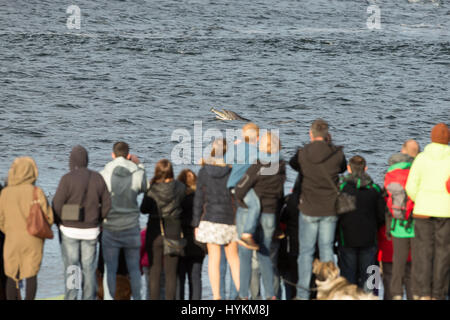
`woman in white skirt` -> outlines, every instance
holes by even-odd
[[[239,290],[239,261],[237,239],[237,233],[234,212],[232,204],[232,197],[229,190],[226,185],[231,171],[231,167],[227,166],[224,161],[224,155],[226,152],[226,139],[219,139],[214,141],[212,148],[211,155],[209,159],[202,161],[202,167],[198,173],[197,188],[194,200],[193,217],[192,226],[195,227],[195,236],[197,241],[207,244],[208,256],[208,272],[214,300],[221,300],[220,291],[220,272],[221,246],[224,245],[225,253],[231,269],[232,278],[235,284],[237,290]]]

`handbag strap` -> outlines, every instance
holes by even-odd
[[[165,237],[165,233],[163,225],[162,217],[160,215],[160,228],[162,237]]]
[[[88,180],[87,185],[83,194],[82,201],[81,199],[80,207],[84,207],[83,204],[85,200],[88,190],[90,181],[91,173],[90,169],[89,171],[88,169],[89,174],[88,175]]]
[[[38,188],[37,186],[34,186],[33,191],[33,202],[32,202],[33,204],[38,203],[39,203],[38,198],[37,192]]]

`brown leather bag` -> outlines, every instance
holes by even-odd
[[[42,211],[37,195],[37,187],[34,187],[33,196],[33,200],[29,215],[27,219],[27,230],[30,235],[43,239],[53,239],[54,236],[46,217]]]

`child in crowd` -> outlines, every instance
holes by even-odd
[[[232,164],[232,168],[230,176],[227,183],[227,186],[233,194],[237,184],[251,165],[255,163],[258,158],[259,127],[253,123],[248,123],[242,127],[242,134],[244,141],[236,140],[237,152],[238,153],[228,152],[226,159],[227,164]],[[238,216],[245,216],[246,220],[238,220],[237,225],[238,229],[240,224],[242,224],[242,231],[238,239],[239,244],[248,249],[253,250],[258,250],[259,246],[254,240],[252,235],[255,233],[259,218],[261,208],[259,199],[253,189],[249,189],[243,201],[246,206],[239,205],[236,214]]]
[[[384,212],[385,206],[380,187],[374,183],[370,176],[365,172],[367,171],[366,160],[360,156],[354,156],[349,161],[347,168],[349,174],[344,177],[340,187],[340,191],[356,196],[356,210],[344,214],[339,216],[337,229],[338,249],[338,263],[341,271],[341,275],[346,278],[350,282],[368,291],[366,282],[368,277],[367,268],[375,263],[375,257],[377,250],[376,242],[377,240],[377,231],[384,219]]]

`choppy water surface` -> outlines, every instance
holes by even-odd
[[[367,158],[371,175],[380,183],[389,155],[397,151],[406,138],[416,138],[423,147],[428,142],[430,129],[437,122],[449,122],[450,100],[448,93],[450,80],[450,6],[442,1],[376,1],[381,10],[381,30],[369,30],[366,25],[368,2],[352,0],[342,1],[311,0],[177,1],[14,1],[0,0],[0,177],[5,178],[12,160],[17,156],[30,155],[36,159],[40,171],[39,184],[52,197],[60,177],[68,170],[68,154],[75,144],[85,145],[90,153],[90,167],[99,170],[109,161],[112,144],[119,139],[127,141],[149,169],[149,177],[157,160],[169,156],[176,142],[170,142],[172,131],[183,127],[193,133],[193,120],[203,120],[203,130],[237,128],[243,123],[216,121],[209,111],[211,107],[228,108],[266,128],[279,128],[284,151],[282,156],[289,158],[297,147],[307,142],[309,125],[317,116],[329,120],[335,143],[344,145],[347,156],[360,154]],[[47,240],[37,297],[55,296],[63,291],[62,266],[58,242]],[[81,10],[81,30],[69,30],[66,26],[68,4],[77,4]],[[286,191],[292,186],[296,174],[289,169]],[[204,276],[205,298],[211,295],[206,271]]]

